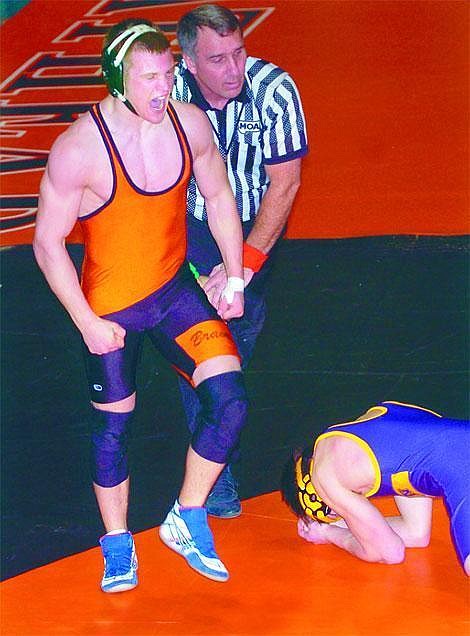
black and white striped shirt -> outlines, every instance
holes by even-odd
[[[202,95],[193,77],[182,60],[177,66],[175,73],[175,84],[172,97],[180,101],[194,103],[205,111],[214,131],[214,137],[225,163],[241,220],[250,221],[256,216],[263,196],[270,183],[265,169],[265,165],[281,163],[304,156],[308,150],[305,121],[300,97],[296,86],[289,74],[274,64],[258,58],[248,57],[246,62],[245,81],[242,91],[235,99],[230,100],[221,111],[210,106]],[[203,198],[198,189],[193,176],[188,187],[188,213],[203,221],[207,219]]]

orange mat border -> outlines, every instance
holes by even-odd
[[[218,550],[231,571],[231,579],[223,584],[210,581],[192,571],[181,558],[157,540],[155,529],[136,534],[136,542],[139,558],[140,585],[132,592],[110,595],[103,594],[98,587],[102,564],[98,547],[5,581],[0,587],[2,607],[1,636],[81,635],[94,636],[193,635],[308,636],[354,636],[358,635],[405,636],[462,636],[467,633],[470,619],[469,582],[458,562],[449,537],[448,519],[441,501],[436,500],[431,545],[425,549],[408,549],[404,564],[389,566],[362,562],[332,546],[313,546],[297,537],[294,519],[276,492],[243,502],[244,512],[240,518],[232,520],[211,520]],[[379,502],[381,509],[390,513],[394,510],[393,500],[385,498]]]

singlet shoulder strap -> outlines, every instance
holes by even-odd
[[[167,111],[171,120],[185,156],[185,173],[188,168],[191,169],[192,159],[192,155],[190,145],[186,135],[185,131],[173,105],[169,101]]]
[[[89,111],[99,131],[104,143],[114,169],[121,173],[125,180],[128,181],[128,177],[117,149],[109,131],[108,127],[98,104],[94,104]],[[183,155],[183,176],[186,178],[192,169],[192,155],[188,139],[174,107],[169,102],[167,111],[177,136]]]
[[[97,127],[102,135],[102,137],[106,135],[100,111],[99,112],[98,104],[94,103],[89,112]]]
[[[99,131],[108,152],[114,159],[116,161],[119,163],[117,154],[114,149],[114,146],[107,127],[105,122],[101,111],[98,104],[94,104],[89,111]]]

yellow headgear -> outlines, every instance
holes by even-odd
[[[311,480],[311,476],[313,465],[313,457],[309,460],[308,470],[304,475],[302,472],[302,456],[300,456],[296,462],[295,466],[296,476],[296,480],[298,491],[298,498],[301,506],[304,511],[305,515],[320,522],[327,523],[332,523],[342,518],[337,515],[331,515],[331,509],[320,497],[316,491]]]

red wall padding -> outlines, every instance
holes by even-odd
[[[303,182],[289,224],[289,238],[326,238],[389,234],[459,235],[468,233],[468,28],[469,6],[465,1],[323,1],[277,0],[267,3],[227,1],[223,3],[248,15],[246,42],[249,53],[270,59],[290,71],[301,91],[308,124],[311,152],[304,161]],[[20,77],[50,76],[71,71],[32,68],[40,53],[97,56],[101,46],[101,37],[69,38],[66,31],[78,23],[110,25],[126,17],[140,15],[165,24],[176,21],[192,3],[136,8],[138,1],[58,0],[33,0],[1,27],[3,105],[15,105],[98,101],[105,93],[102,86],[13,89]],[[5,197],[37,195],[42,169],[24,171],[6,172],[2,180],[3,216],[10,231],[2,232],[3,245],[31,241],[34,209],[27,211],[5,206]],[[47,151],[66,124],[19,122],[15,125],[3,118],[2,163],[19,153],[21,158]],[[77,74],[99,74],[99,68],[74,69]]]

